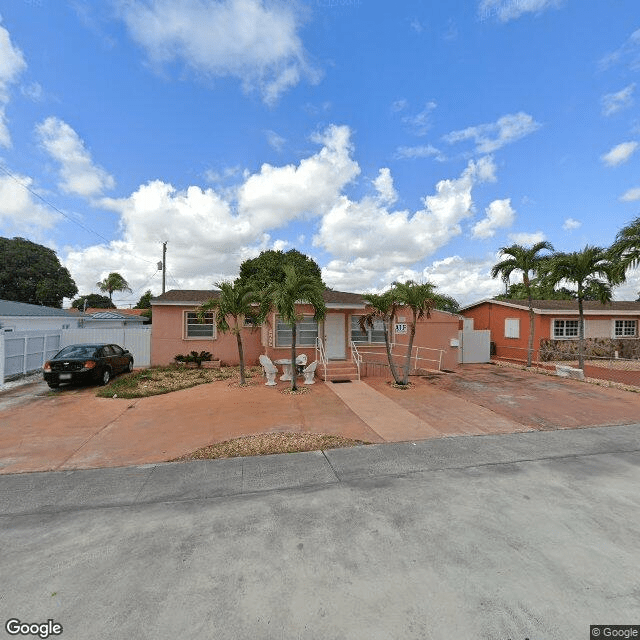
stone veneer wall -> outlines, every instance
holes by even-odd
[[[617,350],[619,358],[628,359],[640,359],[640,338],[624,338],[620,339],[606,338],[585,338],[585,357],[598,358],[614,358]],[[576,360],[578,353],[578,340],[541,339],[540,344],[540,361],[563,360]]]

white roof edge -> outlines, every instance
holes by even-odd
[[[604,315],[608,316],[615,315],[640,315],[640,309],[634,310],[624,310],[613,308],[598,310],[587,309],[583,310],[585,315]],[[528,306],[515,304],[502,300],[488,299],[484,299],[475,303],[461,307],[460,312],[480,305],[484,303],[492,303],[516,309],[528,311]],[[578,309],[543,309],[534,306],[533,310],[535,314],[544,315],[579,315]]]

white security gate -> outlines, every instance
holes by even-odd
[[[459,363],[485,363],[490,362],[490,330],[482,330],[464,329],[459,332]]]
[[[0,331],[0,385],[8,379],[41,369],[48,358],[52,357],[61,347],[61,330],[55,330],[47,331],[42,330],[27,332],[8,332]]]

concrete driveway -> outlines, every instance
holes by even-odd
[[[384,379],[368,379],[366,383],[347,385],[314,384],[311,393],[293,398],[261,384],[243,390],[221,381],[170,394],[135,400],[95,398],[95,387],[67,389],[51,393],[38,387],[22,390],[14,403],[0,410],[0,473],[120,466],[160,462],[173,459],[214,442],[265,432],[295,431],[336,434],[372,443],[474,435],[635,423],[640,419],[640,394],[632,393],[490,365],[471,365],[454,374],[414,379],[415,388],[406,392],[391,388]]]
[[[640,559],[640,425],[450,438],[279,456],[109,469],[0,476],[0,600],[3,618],[31,622],[51,620],[62,625],[64,640],[92,638],[172,640],[176,638],[397,640],[588,640],[590,624],[640,624],[638,573]]]

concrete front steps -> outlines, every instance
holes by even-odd
[[[356,366],[352,361],[348,361],[329,361],[326,366],[326,375],[322,364],[319,365],[316,372],[319,377],[326,382],[336,381],[351,380],[351,381],[359,379],[358,371]]]

